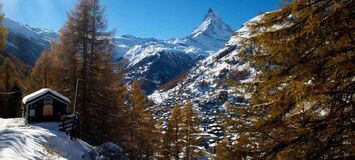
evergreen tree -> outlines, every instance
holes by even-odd
[[[249,110],[256,123],[244,123],[243,139],[238,141],[247,144],[236,146],[236,150],[242,151],[247,155],[255,158],[268,159],[350,159],[354,157],[354,135],[353,128],[355,84],[354,79],[355,72],[354,35],[354,5],[353,1],[309,0],[296,0],[288,4],[280,10],[264,14],[261,19],[250,26],[253,30],[252,37],[245,42],[244,56],[252,65],[258,71],[254,81],[246,85],[252,96],[249,101],[250,105]]]

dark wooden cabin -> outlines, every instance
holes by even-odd
[[[69,110],[68,109],[70,104],[70,100],[66,97],[51,89],[47,88],[44,88],[24,97],[22,101],[23,102],[24,110],[23,115],[27,122],[30,123],[39,122],[56,121],[60,121],[60,116],[63,115],[68,114]]]

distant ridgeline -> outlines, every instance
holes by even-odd
[[[134,80],[138,79],[145,94],[152,94],[158,87],[175,78],[182,73],[187,71],[194,65],[196,61],[200,60],[219,50],[229,39],[234,31],[226,24],[223,21],[213,9],[209,9],[202,22],[199,26],[194,29],[190,35],[184,38],[175,38],[168,40],[160,40],[152,38],[141,38],[129,35],[125,35],[114,38],[113,42],[114,46],[114,61],[120,61],[125,64],[124,68],[128,74],[126,80],[129,84]],[[1,54],[0,58],[12,56],[17,58],[25,64],[32,66],[37,60],[45,49],[50,48],[50,41],[58,41],[59,37],[57,32],[39,28],[32,27],[21,23],[9,18],[4,18],[3,23],[8,29],[8,35],[6,47],[6,53]]]
[[[9,54],[13,55],[24,63],[29,65],[33,65],[39,57],[42,52],[46,49],[50,47],[50,41],[53,40],[55,41],[58,40],[58,36],[56,32],[38,28],[33,27],[23,24],[7,17],[3,19],[2,24],[8,29],[8,34],[6,44],[6,49],[5,51]]]

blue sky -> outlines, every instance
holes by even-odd
[[[234,29],[238,29],[245,21],[257,15],[261,12],[278,9],[280,0],[190,0],[101,0],[102,4],[107,8],[106,14],[109,24],[109,30],[115,29],[116,35],[129,34],[141,37],[151,37],[163,39],[178,38],[188,36],[194,28],[200,24],[204,16],[207,12],[209,8],[213,8],[222,18],[224,21]],[[4,5],[2,10],[7,16],[23,23],[38,27],[54,30],[59,30],[65,22],[67,12],[74,8],[77,0],[0,0]]]

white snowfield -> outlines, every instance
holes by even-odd
[[[83,141],[79,140],[71,140],[65,133],[58,130],[59,123],[57,122],[40,123],[32,125],[25,125],[23,118],[19,118],[5,119],[0,118],[0,160],[28,160],[37,159],[44,160],[48,159],[52,160],[61,159],[73,159],[77,160],[82,159],[90,159],[85,155],[92,150],[92,146]]]

